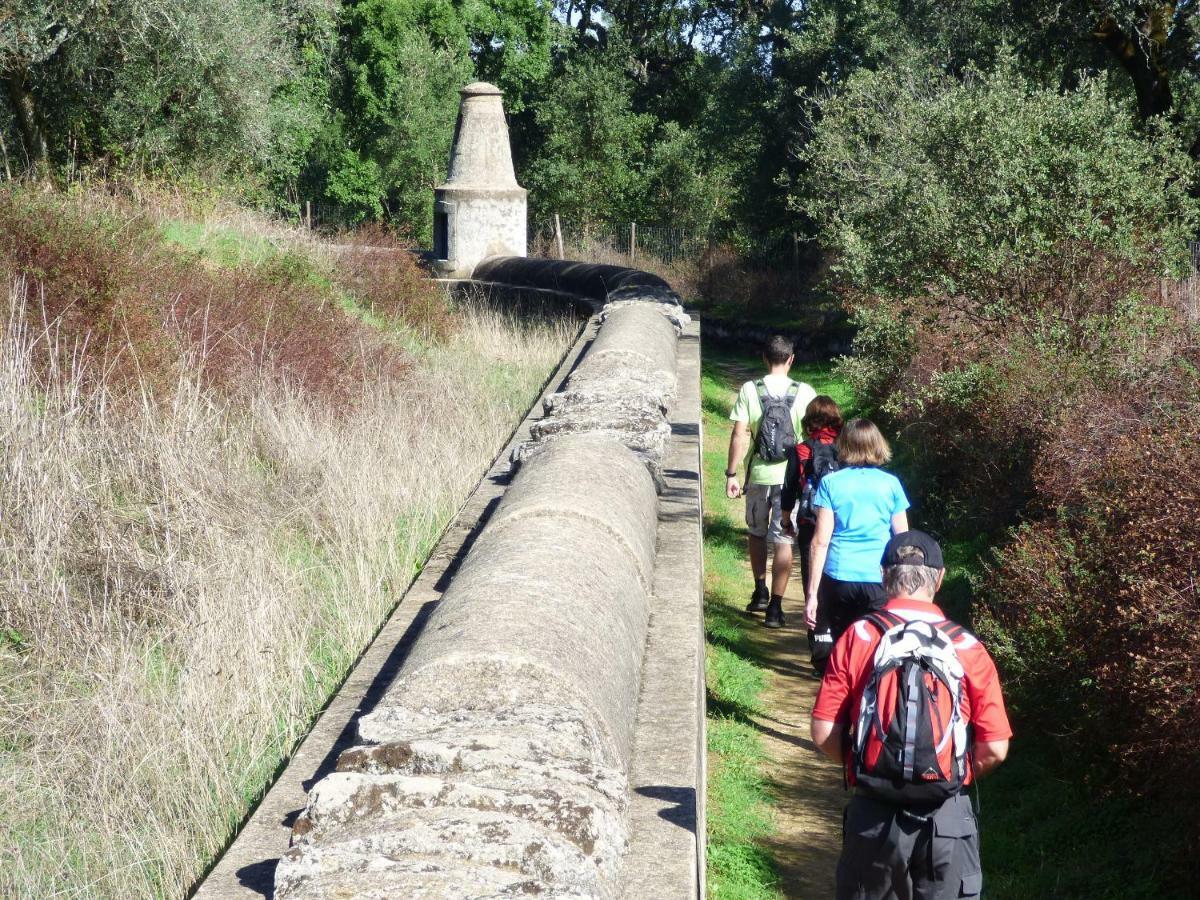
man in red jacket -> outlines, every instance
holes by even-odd
[[[882,561],[884,587],[888,597],[883,616],[859,619],[840,637],[830,657],[812,714],[811,734],[818,749],[847,766],[847,782],[855,787],[844,817],[844,841],[836,879],[838,900],[936,900],[979,897],[982,887],[978,825],[965,788],[1004,761],[1012,735],[995,665],[983,645],[972,635],[948,620],[933,601],[945,575],[941,549],[929,534],[912,530],[894,536],[885,548]],[[962,775],[947,788],[948,798],[901,801],[859,780],[869,755],[855,755],[864,693],[882,702],[865,719],[903,716],[904,703],[886,708],[883,691],[876,697],[868,692],[880,683],[876,667],[884,654],[878,654],[887,627],[893,637],[913,622],[936,626],[938,640],[949,636],[960,670],[961,697],[959,709],[966,737],[966,762]],[[895,781],[897,795],[907,786]],[[912,740],[906,731],[901,742]],[[910,688],[905,699],[916,696]]]

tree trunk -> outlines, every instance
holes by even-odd
[[[33,173],[39,176],[45,173],[48,161],[48,144],[34,97],[25,87],[25,73],[21,70],[9,72],[5,79],[5,86],[16,117],[26,155]]]
[[[1163,40],[1166,36],[1161,34],[1160,23],[1151,21],[1150,34],[1127,34],[1112,17],[1108,17],[1100,24],[1094,35],[1130,77],[1134,87],[1140,116],[1144,120],[1169,112],[1173,104],[1169,73],[1162,60]]]

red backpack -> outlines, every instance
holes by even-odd
[[[953,642],[966,631],[954,622],[908,621],[893,613],[881,609],[863,617],[882,633],[875,653],[873,668],[863,694],[853,736],[850,782],[866,793],[899,804],[937,803],[961,791],[967,770],[968,734],[961,708],[964,672]]]

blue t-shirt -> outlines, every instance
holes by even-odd
[[[842,581],[879,583],[881,579],[880,563],[884,548],[891,535],[892,516],[908,509],[910,505],[900,481],[894,476],[875,467],[853,467],[828,474],[822,478],[813,501],[814,506],[832,509],[834,516],[834,529],[824,569],[825,574]]]

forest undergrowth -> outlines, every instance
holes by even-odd
[[[190,220],[169,209],[154,223],[114,222],[109,210],[73,209],[68,198],[7,196],[10,223],[24,207],[29,231],[54,234],[37,264],[2,256],[7,300],[0,349],[0,897],[179,897],[204,871],[421,566],[437,537],[511,432],[572,340],[578,324],[557,315],[519,319],[481,303],[455,304],[426,282],[384,265],[347,274],[308,240],[224,219]],[[181,298],[209,325],[202,333],[178,325]]]

